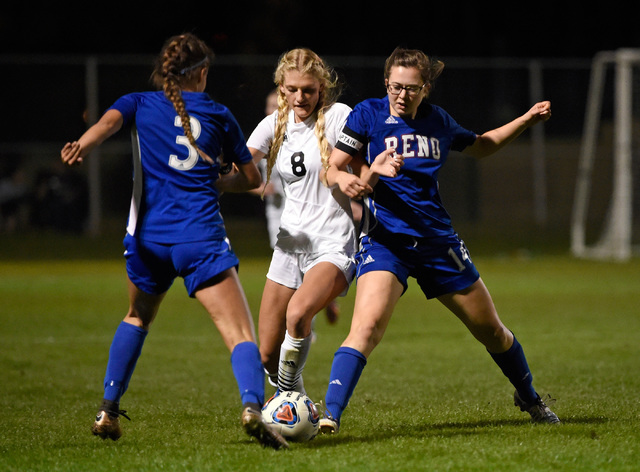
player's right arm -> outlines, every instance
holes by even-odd
[[[363,158],[357,154],[353,158],[349,153],[337,148],[333,149],[329,162],[329,167],[326,172],[326,182],[329,187],[338,185],[341,191],[351,198],[356,199],[361,198],[365,193],[370,193],[377,182],[380,176],[396,177],[400,167],[404,164],[402,156],[396,154],[394,149],[388,149],[379,154],[370,166],[365,163]],[[354,173],[349,173],[345,168],[352,162],[358,165],[352,166]]]
[[[120,111],[113,109],[109,109],[101,118],[98,122],[89,128],[77,141],[66,143],[61,152],[61,158],[63,162],[68,165],[81,164],[84,157],[88,155],[91,151],[119,130],[123,124],[123,117]]]

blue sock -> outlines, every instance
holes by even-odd
[[[144,341],[148,332],[146,330],[123,321],[119,325],[113,338],[109,353],[109,357],[104,382],[104,399],[115,402],[119,402],[121,397],[126,391],[133,372],[141,352]]]
[[[244,342],[236,345],[231,354],[231,359],[232,369],[238,385],[243,406],[249,403],[255,407],[256,403],[260,409],[264,402],[264,369],[261,360],[259,350],[256,344],[252,342]]]
[[[493,359],[501,369],[504,374],[510,381],[516,389],[521,399],[527,403],[533,403],[538,397],[532,385],[532,375],[523,351],[522,347],[514,335],[513,344],[505,353],[489,353]]]
[[[325,398],[325,404],[327,409],[333,418],[339,423],[341,416],[351,397],[367,361],[366,357],[357,350],[347,347],[340,347],[335,353],[330,376],[330,381]]]

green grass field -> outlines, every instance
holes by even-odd
[[[534,425],[512,403],[512,388],[486,353],[455,318],[434,301],[427,302],[417,287],[412,285],[399,304],[383,342],[372,355],[343,419],[341,433],[279,451],[265,450],[245,436],[239,424],[239,395],[230,369],[229,354],[203,309],[187,296],[180,280],[170,291],[151,330],[128,391],[120,403],[133,420],[123,420],[124,435],[118,442],[102,441],[89,432],[102,392],[101,386],[112,336],[127,308],[124,267],[119,240],[108,241],[55,237],[4,238],[0,255],[0,471],[308,471],[632,471],[640,468],[640,346],[640,259],[624,264],[575,260],[561,251],[493,254],[487,250],[475,255],[473,241],[466,241],[506,325],[514,331],[526,350],[537,390],[557,398],[554,410],[564,422],[560,426]],[[314,401],[323,399],[333,354],[348,331],[354,288],[341,302],[342,314],[338,324],[331,327],[321,315],[316,324],[318,337],[305,370],[305,385]],[[269,257],[249,245],[240,249],[241,276],[252,310],[256,315]]]

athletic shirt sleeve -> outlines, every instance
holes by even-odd
[[[278,111],[276,111],[262,119],[260,123],[256,127],[247,141],[247,146],[255,149],[267,155],[268,153],[274,138],[275,130],[275,123]]]
[[[467,147],[472,145],[477,138],[477,134],[460,126],[447,112],[440,108],[439,110],[442,115],[445,126],[449,131],[452,137],[451,144],[451,150],[462,152]]]
[[[118,111],[122,114],[123,118],[123,128],[127,128],[131,126],[135,117],[136,109],[137,111],[138,102],[135,94],[130,94],[122,96],[118,99],[114,103],[107,111],[114,109]]]
[[[336,143],[335,147],[340,150],[352,156],[362,149],[366,145],[367,139],[367,132],[369,128],[368,123],[370,123],[370,114],[367,100],[358,104],[351,112],[348,116]]]

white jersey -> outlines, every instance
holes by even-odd
[[[283,185],[285,196],[285,203],[276,244],[283,251],[296,253],[345,252],[350,255],[354,253],[356,248],[355,229],[351,214],[350,199],[336,186],[332,189],[325,187],[319,178],[322,167],[322,161],[317,139],[314,132],[315,122],[315,115],[301,123],[294,123],[294,111],[289,111],[286,135],[276,160],[275,167]],[[332,150],[351,110],[347,105],[336,103],[325,112],[325,135]],[[275,132],[276,111],[262,120],[248,139],[247,146],[268,154]]]

